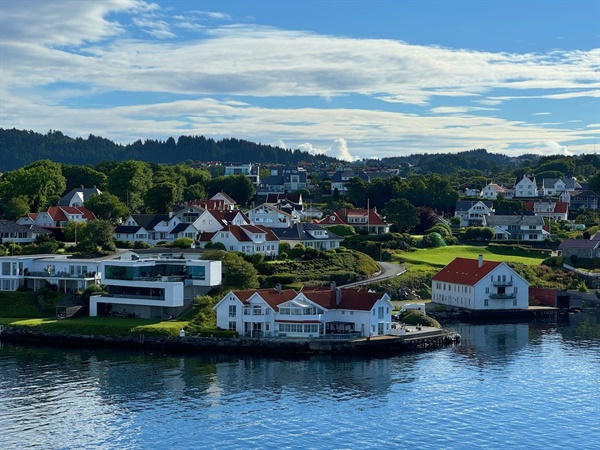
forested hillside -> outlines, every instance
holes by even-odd
[[[166,141],[154,140],[139,141],[123,146],[104,138],[91,135],[86,139],[69,137],[58,131],[51,130],[45,135],[31,131],[0,128],[0,172],[17,169],[38,160],[48,159],[55,162],[79,165],[94,164],[107,160],[117,161],[130,160],[138,160],[155,163],[176,164],[187,160],[198,161],[219,161],[223,162],[295,164],[301,161],[333,161],[333,159],[322,155],[314,155],[296,150],[287,150],[267,145],[258,144],[235,138],[216,140],[199,136],[181,136],[176,140],[170,136]]]

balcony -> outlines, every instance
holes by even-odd
[[[516,298],[516,294],[514,293],[505,293],[503,294],[497,293],[495,294],[490,294],[489,297],[491,299],[501,299],[499,300],[508,299],[514,299]]]
[[[508,280],[499,280],[493,281],[493,286],[498,287],[503,287],[512,286],[513,284],[513,283],[512,279]]]

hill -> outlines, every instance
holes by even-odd
[[[181,136],[176,140],[170,136],[166,141],[156,140],[139,140],[127,145],[118,144],[106,138],[90,135],[87,139],[69,137],[59,131],[51,130],[45,135],[31,131],[0,128],[0,172],[13,170],[38,160],[47,159],[60,163],[79,165],[95,165],[104,160],[120,161],[132,159],[155,163],[177,164],[187,160],[196,161],[212,161],[246,163],[296,164],[301,161],[314,162],[332,162],[336,159],[321,155],[315,155],[297,150],[289,150],[233,138],[217,140],[200,136]]]

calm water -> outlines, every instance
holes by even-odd
[[[395,448],[468,449],[480,448],[499,449],[600,448],[600,327],[597,315],[574,315],[570,326],[527,325],[456,326],[464,338],[460,346],[424,353],[373,359],[316,357],[304,360],[281,360],[228,357],[176,357],[159,354],[68,350],[3,345],[0,349],[0,449],[91,449],[298,448],[335,449]]]

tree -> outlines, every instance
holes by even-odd
[[[241,174],[232,175],[215,178],[208,184],[208,193],[211,196],[219,192],[225,192],[238,203],[244,205],[250,203],[255,193],[255,189],[250,180],[247,176]]]
[[[63,228],[63,232],[67,241],[74,242],[77,244],[81,241],[82,231],[87,226],[87,222],[80,221],[76,221],[70,220]]]
[[[183,196],[183,189],[174,183],[170,182],[160,182],[162,183],[156,184],[146,191],[145,198],[146,209],[155,213],[165,213],[171,210],[172,206],[181,200]]]
[[[20,196],[26,198],[32,211],[39,211],[48,205],[51,197],[63,195],[66,187],[66,181],[60,165],[49,160],[42,160],[33,163],[25,167],[7,173],[2,185],[2,196],[5,201],[13,197]]]
[[[347,190],[345,196],[346,201],[358,207],[362,207],[366,205],[367,191],[367,183],[358,177],[353,177],[355,178],[350,179],[346,185]]]
[[[30,212],[29,202],[26,196],[20,195],[22,196],[11,197],[7,202],[2,205],[2,213],[5,218],[11,220],[15,220],[26,215]]]
[[[196,184],[189,185],[184,189],[183,196],[184,201],[189,201],[198,199],[202,199],[207,197],[205,189],[203,184],[199,183],[194,183]]]
[[[435,232],[430,233],[425,235],[421,242],[421,247],[432,247],[434,248],[446,246],[446,244],[443,238],[439,233]]]
[[[120,163],[111,171],[108,177],[108,188],[109,192],[115,195],[128,206],[131,212],[138,213],[142,211],[144,207],[144,197],[149,188],[152,187],[153,173],[148,163],[139,161],[129,160]]]
[[[113,223],[119,222],[120,220],[125,219],[130,215],[129,211],[125,204],[116,196],[107,192],[100,194],[92,195],[84,204],[84,206],[94,213],[97,219],[107,220]]]
[[[427,207],[418,207],[419,217],[419,223],[413,229],[416,234],[423,234],[427,230],[433,227],[438,221],[438,217],[436,213],[431,208]]]
[[[399,232],[403,232],[416,226],[419,222],[419,212],[417,208],[412,205],[409,201],[403,198],[396,198],[388,201],[383,211],[387,221],[393,223]]]
[[[234,287],[241,289],[253,289],[259,287],[258,277],[258,273],[252,264],[244,260],[239,254],[231,252],[223,253],[222,261],[226,268],[225,283],[227,286]]]
[[[106,174],[94,169],[89,166],[82,166],[67,164],[62,164],[62,173],[66,180],[66,191],[69,191],[75,188],[79,188],[82,186],[90,188],[94,186],[103,191],[107,188],[107,178]]]
[[[104,247],[111,244],[114,245],[113,230],[113,226],[111,222],[106,220],[94,220],[86,223],[80,233],[80,241],[82,246],[98,247],[96,246]]]
[[[600,171],[599,169],[596,173],[588,178],[588,188],[594,192],[596,193],[600,193]]]

